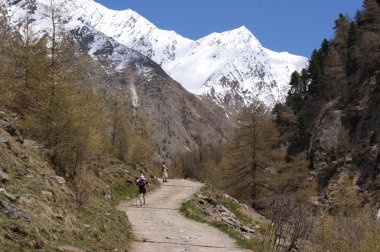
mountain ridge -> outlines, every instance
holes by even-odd
[[[59,0],[58,3],[65,14],[65,18],[68,22],[66,26],[72,25],[72,29],[81,24],[90,27],[94,30],[104,34],[118,43],[142,54],[156,62],[175,80],[183,85],[185,89],[195,94],[208,96],[215,100],[218,104],[227,107],[239,108],[255,100],[260,100],[271,108],[275,103],[283,101],[288,90],[288,81],[292,72],[303,68],[307,63],[307,59],[301,56],[292,55],[286,52],[277,53],[262,46],[258,39],[244,26],[232,30],[219,33],[215,32],[197,40],[192,40],[179,35],[174,31],[162,30],[136,12],[130,9],[120,11],[111,10],[92,0],[73,1],[69,0]],[[4,1],[7,6],[24,3],[22,1]],[[34,2],[47,6],[48,0],[37,0]],[[127,64],[120,64],[119,69],[123,70]],[[44,26],[43,22],[37,17],[40,26]],[[17,13],[13,11],[13,16],[18,17]],[[112,56],[117,60],[117,55]]]

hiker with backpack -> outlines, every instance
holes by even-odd
[[[162,163],[162,172],[163,176],[162,180],[163,178],[163,183],[168,182],[168,166],[167,168],[166,163],[164,160]]]
[[[145,205],[145,200],[146,190],[148,183],[148,182],[145,178],[143,174],[141,174],[139,178],[136,181],[137,186],[139,187],[140,201],[140,206]]]

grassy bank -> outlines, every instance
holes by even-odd
[[[260,244],[262,243],[258,237],[248,238],[240,232],[232,228],[222,221],[211,217],[210,216],[205,209],[204,204],[200,204],[196,194],[194,197],[189,200],[182,203],[180,211],[184,216],[195,221],[208,224],[216,228],[226,234],[235,241],[240,248],[258,251],[263,251]],[[253,229],[257,229],[259,226],[264,225],[261,220],[256,219],[251,215],[247,213],[246,208],[242,207],[238,202],[208,185],[202,188],[200,194],[213,200],[215,203],[224,207],[234,214],[239,222]]]

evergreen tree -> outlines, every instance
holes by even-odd
[[[355,72],[356,72],[359,67],[358,59],[359,57],[359,51],[358,44],[359,36],[357,24],[356,22],[351,22],[350,25],[348,32],[347,43],[347,52],[345,68],[346,68],[347,75],[349,75]]]
[[[309,63],[308,72],[310,79],[310,83],[308,87],[308,94],[315,98],[322,98],[324,95],[324,85],[322,81],[322,78],[324,70],[324,62],[328,54],[330,46],[330,42],[326,39],[325,38],[322,42],[321,47],[319,50],[314,50],[312,53]]]
[[[348,19],[343,15],[340,12],[339,17],[335,22],[335,25],[334,30],[335,28],[335,33],[334,44],[337,50],[341,52],[344,52],[346,48],[347,42],[346,44],[348,32],[350,24]]]
[[[302,110],[302,109],[304,105],[304,101],[306,94],[307,87],[309,80],[308,74],[306,69],[303,69],[300,74],[296,71],[292,73],[289,85],[290,85],[290,90],[289,88],[286,104],[292,108],[295,113],[297,113]]]
[[[364,0],[362,14],[360,15],[360,19],[362,31],[368,31],[376,33],[379,33],[380,25],[380,7],[378,1],[374,0]]]
[[[360,52],[360,57],[361,67],[366,77],[379,67],[380,51],[380,8],[379,3],[375,0],[365,0],[363,5],[363,9],[364,8],[360,17],[360,25],[358,28],[360,35],[360,39],[358,44]]]

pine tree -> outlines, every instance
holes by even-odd
[[[330,46],[330,42],[326,39],[325,38],[322,42],[321,47],[319,50],[314,50],[312,53],[309,63],[308,72],[310,79],[310,83],[308,87],[308,91],[307,93],[311,96],[318,99],[322,98],[324,95],[324,85],[322,81],[322,78],[324,70],[324,62],[328,54]]]
[[[351,22],[350,25],[348,32],[347,43],[346,48],[347,46],[347,51],[345,68],[346,68],[347,75],[354,73],[358,70],[359,66],[358,60],[359,56],[359,51],[358,44],[359,36],[357,24],[356,22]]]
[[[335,35],[334,44],[337,50],[341,52],[342,52],[346,50],[348,30],[350,24],[348,18],[347,18],[343,15],[340,12],[339,17],[335,22],[335,28],[334,26],[335,31]]]
[[[298,113],[303,108],[304,104],[304,99],[305,99],[308,80],[308,74],[306,69],[303,69],[300,75],[297,71],[296,71],[292,73],[289,85],[290,85],[290,90],[289,88],[286,104],[292,108],[295,113]]]

